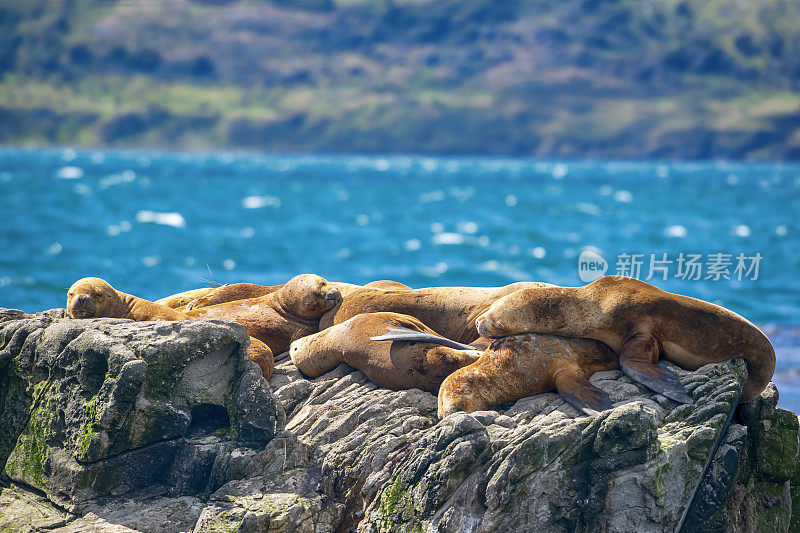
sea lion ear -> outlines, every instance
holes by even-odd
[[[658,352],[654,338],[644,338],[640,334],[625,342],[622,347],[619,360],[621,370],[633,380],[653,391],[679,403],[691,404],[695,401],[689,396],[687,390],[674,373],[661,363],[656,363],[658,356]]]
[[[573,369],[566,369],[559,372],[555,379],[556,388],[560,396],[563,400],[576,408],[585,414],[591,416],[598,414],[598,412],[607,410],[613,407],[612,403],[607,393],[591,384],[582,370],[577,367]]]

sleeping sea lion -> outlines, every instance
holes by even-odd
[[[364,288],[353,291],[343,297],[341,304],[325,314],[320,321],[320,330],[345,321],[361,313],[384,312],[393,312],[413,316],[444,337],[460,342],[468,343],[480,337],[475,326],[475,319],[489,308],[492,303],[497,299],[521,289],[531,287],[546,287],[550,284],[536,282],[521,282],[501,287],[435,287],[420,289],[394,290],[381,290],[373,288]]]
[[[302,274],[292,278],[279,289],[263,296],[235,301],[202,308],[189,310],[183,313],[189,318],[227,320],[239,323],[246,327],[250,335],[265,342],[276,353],[287,351],[292,341],[319,331],[320,316],[340,303],[342,298],[338,289],[323,278],[312,274]]]
[[[264,296],[276,291],[284,286],[283,284],[272,286],[266,286],[250,283],[233,283],[214,288],[186,303],[186,310],[192,310],[234,301]]]
[[[479,347],[463,345],[442,338],[416,318],[396,313],[380,312],[360,314],[346,321],[291,343],[290,357],[299,370],[309,377],[316,378],[343,362],[359,370],[379,386],[397,390],[416,388],[436,394],[442,381],[454,371],[476,361],[481,353]],[[425,334],[420,341],[408,342],[408,335],[401,340],[389,342],[371,339],[395,327]],[[444,342],[451,346],[441,346]]]
[[[164,320],[168,321],[187,320],[191,318],[179,311],[116,290],[108,283],[100,278],[88,277],[75,282],[68,291],[66,308],[68,316],[75,319],[98,318],[102,317],[131,319],[137,321]],[[248,357],[258,364],[265,379],[270,379],[274,366],[273,351],[265,343],[251,335],[248,350]]]
[[[378,280],[367,283],[364,287],[369,288],[376,288],[386,290],[412,290],[411,286],[392,280]]]
[[[154,303],[178,310],[184,310],[191,301],[201,298],[207,294],[224,286],[219,287],[209,287],[193,289],[179,293],[154,301]]]
[[[438,394],[438,417],[442,418],[456,411],[474,412],[507,402],[553,390],[557,391],[563,399],[585,413],[592,414],[612,407],[610,400],[605,392],[591,385],[589,378],[594,372],[619,368],[618,357],[606,344],[590,339],[566,338],[549,335],[521,334],[494,340],[476,362],[457,370],[443,381]]]
[[[756,326],[736,313],[702,300],[666,292],[637,279],[605,276],[583,287],[527,288],[497,300],[476,321],[478,331],[484,336],[499,337],[528,332],[595,339],[603,342],[619,354],[620,368],[631,378],[676,401],[690,403],[691,399],[675,376],[657,362],[660,356],[688,370],[696,370],[703,365],[741,356],[747,363],[748,375],[739,403],[746,403],[757,397],[770,381],[775,369],[775,353],[770,341]]]
[[[283,287],[285,285],[266,286],[250,283],[236,283],[213,288],[191,300],[186,302],[186,311],[234,301],[267,295]],[[409,289],[410,287],[398,282],[389,280],[377,280],[364,286],[385,289]],[[354,290],[363,287],[358,285],[340,282],[328,282],[333,286],[337,288],[343,296]]]

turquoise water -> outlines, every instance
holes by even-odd
[[[760,324],[774,341],[779,354],[779,383],[785,405],[800,407],[800,388],[793,384],[795,372],[800,372],[800,287],[800,164],[776,164],[555,161],[508,159],[265,155],[0,149],[0,305],[32,311],[63,306],[67,287],[82,276],[102,276],[120,290],[151,299],[204,285],[206,280],[276,284],[300,272],[315,272],[329,279],[361,283],[388,277],[414,286],[447,285],[496,285],[531,279],[567,285],[581,285],[577,257],[587,249],[605,258],[609,273],[617,273],[618,254],[642,254],[641,279],[648,277],[650,256],[668,259],[649,281],[662,288],[719,303]],[[700,280],[677,278],[679,255],[701,254]],[[711,254],[730,254],[729,279],[706,279]],[[749,268],[760,253],[759,273],[734,270],[739,253]]]

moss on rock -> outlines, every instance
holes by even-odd
[[[31,412],[27,426],[19,437],[15,448],[9,457],[6,466],[6,471],[10,476],[25,482],[41,490],[46,490],[45,474],[48,451],[48,439],[50,438],[51,424],[56,416],[57,403],[54,395],[48,394],[50,382],[40,382],[34,388],[34,398],[38,398]]]
[[[97,433],[96,429],[97,425],[96,421],[98,396],[94,395],[85,405],[85,422],[81,429],[81,434],[79,440],[79,447],[80,453],[78,458],[81,459],[85,458],[88,452],[92,440]]]

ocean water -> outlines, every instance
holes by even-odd
[[[639,161],[605,161],[284,155],[0,149],[0,305],[32,312],[64,305],[67,287],[82,276],[100,276],[119,289],[151,300],[213,282],[281,283],[297,273],[313,272],[332,280],[360,283],[389,277],[416,287],[440,285],[499,285],[521,280],[537,280],[571,286],[583,284],[581,276],[600,272],[634,274],[662,288],[721,304],[759,324],[773,341],[779,357],[776,378],[784,407],[800,409],[800,164],[682,163]]]

